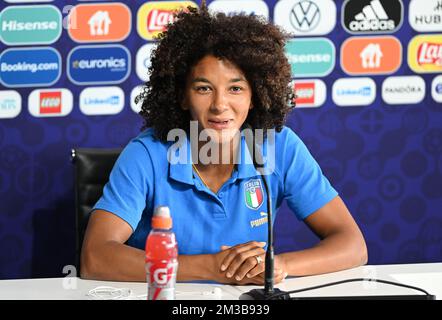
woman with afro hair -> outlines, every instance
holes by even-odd
[[[143,101],[140,114],[144,120],[144,130],[125,147],[114,166],[101,198],[96,204],[89,220],[81,254],[81,277],[91,279],[126,281],[146,281],[143,251],[155,208],[161,205],[169,206],[178,245],[178,281],[206,280],[232,284],[264,284],[264,260],[268,226],[267,197],[271,199],[271,208],[275,214],[284,199],[299,220],[303,221],[321,239],[315,247],[274,255],[274,281],[279,284],[285,277],[320,274],[359,266],[367,262],[367,252],[364,238],[347,208],[303,143],[291,129],[283,124],[294,103],[291,82],[291,69],[283,50],[288,34],[258,16],[239,15],[227,16],[221,13],[209,13],[204,0],[200,8],[190,8],[177,14],[174,21],[159,37],[156,48],[152,53],[149,80],[139,98]],[[253,161],[254,154],[243,132],[261,132],[263,176]]]

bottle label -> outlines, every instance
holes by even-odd
[[[148,300],[175,300],[175,290],[176,276],[178,264],[177,261],[172,262],[150,261],[146,265],[148,288]]]

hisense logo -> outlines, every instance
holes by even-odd
[[[56,30],[60,27],[56,21],[48,21],[26,22],[22,22],[15,20],[10,20],[8,21],[2,21],[2,30],[3,32],[10,31],[41,31],[52,30]]]
[[[7,45],[51,44],[55,42],[60,37],[62,30],[62,17],[61,13],[57,7],[50,5],[30,5],[28,6],[9,6],[2,10],[0,16],[0,33],[2,42]]]

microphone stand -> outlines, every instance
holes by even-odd
[[[276,300],[289,300],[290,298],[289,294],[284,294],[284,292],[277,288],[274,288],[274,258],[273,235],[272,210],[271,191],[267,182],[266,175],[264,171],[264,164],[262,154],[254,138],[253,129],[249,128],[252,132],[251,136],[246,134],[246,143],[251,154],[254,166],[261,176],[267,196],[267,206],[268,228],[268,243],[265,258],[265,284],[264,289],[254,289],[240,296],[240,300],[268,300],[272,296],[277,294],[277,297],[273,298]]]
[[[305,291],[303,290],[295,290],[287,292],[274,287],[274,259],[273,236],[272,211],[271,191],[267,182],[263,159],[261,151],[255,140],[253,132],[249,124],[245,126],[252,131],[251,135],[245,133],[246,143],[252,157],[254,166],[261,176],[263,182],[267,197],[268,225],[268,245],[265,258],[265,284],[264,289],[254,289],[240,295],[239,300],[328,300],[405,300],[435,300],[435,296],[429,294],[425,291],[426,295],[387,295],[351,296],[312,297],[290,297],[290,293],[296,293],[296,291]],[[388,283],[388,281],[372,279],[368,279],[373,281]],[[416,289],[422,291],[422,289],[410,286],[402,285],[402,286]],[[365,279],[351,279],[343,282],[348,282]],[[318,286],[318,288],[324,286]]]

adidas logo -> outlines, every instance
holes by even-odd
[[[355,31],[389,31],[394,30],[396,26],[395,21],[390,18],[379,0],[373,0],[367,5],[363,7],[361,12],[355,15],[354,20],[350,22],[349,26],[350,30]]]

